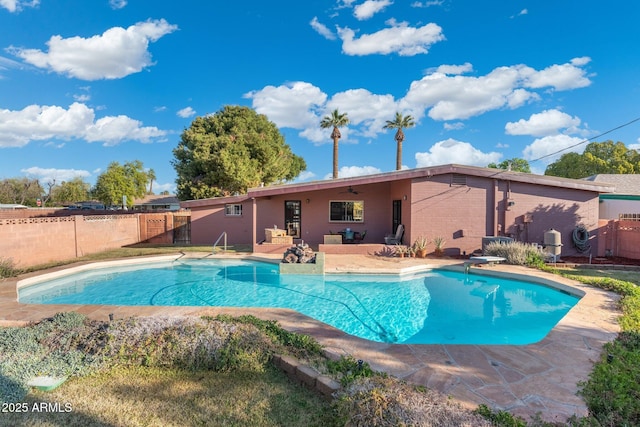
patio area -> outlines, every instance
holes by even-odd
[[[236,315],[251,314],[263,319],[276,320],[286,329],[313,336],[324,346],[330,358],[349,354],[370,364],[373,369],[386,372],[404,380],[438,390],[471,408],[483,403],[495,409],[505,410],[528,419],[539,412],[544,420],[563,422],[572,415],[585,415],[587,410],[583,400],[576,395],[578,382],[586,380],[601,352],[603,344],[614,339],[619,331],[617,320],[620,314],[616,307],[618,295],[535,270],[508,265],[473,267],[475,272],[512,276],[529,275],[541,280],[552,281],[584,291],[585,295],[577,304],[541,342],[523,346],[452,345],[417,345],[377,343],[353,337],[325,324],[293,311],[284,309],[175,307],[132,307],[89,305],[76,306],[19,304],[16,300],[16,282],[28,276],[0,281],[0,326],[24,325],[63,311],[74,310],[96,319],[107,320],[112,313],[116,318],[132,316],[211,315],[223,314]],[[377,257],[370,254],[344,256],[328,253],[325,262],[326,273],[398,273],[433,267],[443,267],[464,270],[463,261],[453,259],[429,259]],[[281,255],[260,254],[260,258],[278,259]],[[192,254],[200,258],[211,254]]]

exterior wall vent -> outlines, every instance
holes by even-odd
[[[467,185],[467,176],[462,174],[457,174],[453,173],[451,177],[451,185],[454,186],[454,185],[459,186],[463,186]]]

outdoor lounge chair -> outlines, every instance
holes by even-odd
[[[385,244],[390,245],[397,244],[401,244],[404,231],[404,227],[401,223],[397,228],[395,235],[391,235],[385,236],[384,241],[385,239]]]

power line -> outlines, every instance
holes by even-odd
[[[601,137],[619,129],[623,128],[632,124],[635,122],[640,121],[640,116],[626,123],[611,129],[607,131],[595,136],[588,139],[583,140],[580,142],[570,146],[564,148],[557,151],[540,157],[536,159],[529,161],[532,162],[538,161],[547,157],[553,156],[557,154],[570,149],[588,142]]]

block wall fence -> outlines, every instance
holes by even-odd
[[[67,216],[21,218],[8,218],[0,219],[0,259],[11,259],[15,268],[23,268],[51,262],[64,261],[107,250],[143,242],[164,243],[173,243],[173,213],[155,214],[101,215],[85,216],[81,215]]]

